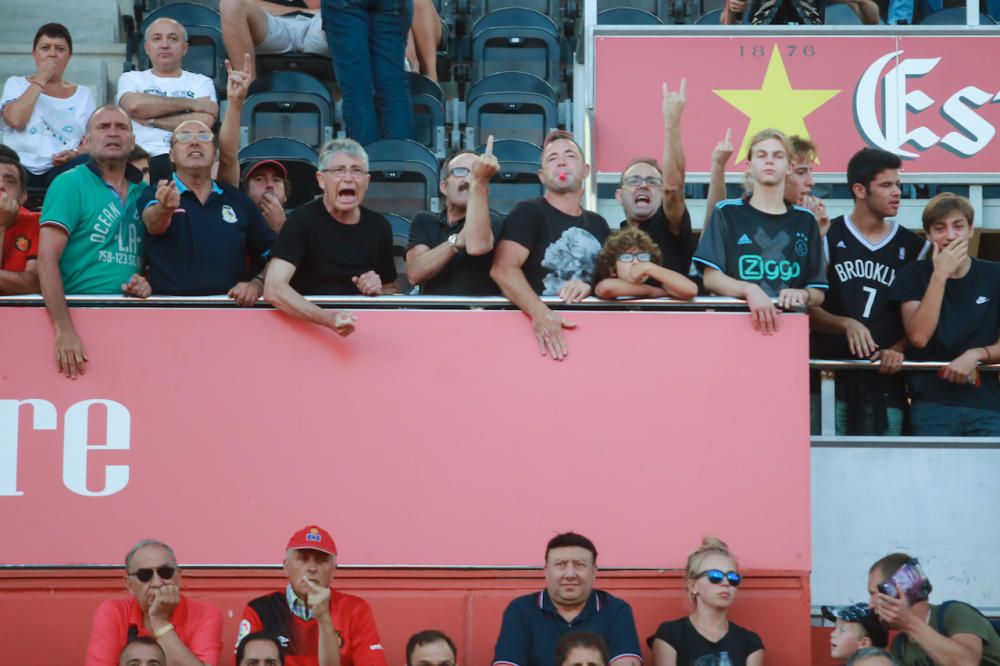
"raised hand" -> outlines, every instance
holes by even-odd
[[[679,92],[669,92],[667,83],[662,84],[663,99],[662,108],[663,117],[666,124],[671,125],[679,124],[686,100],[686,79],[682,77]]]
[[[712,153],[712,165],[723,170],[734,152],[734,148],[731,142],[731,128],[727,128],[725,138],[722,142],[718,143]]]

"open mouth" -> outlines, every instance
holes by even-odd
[[[634,202],[640,205],[648,205],[651,201],[651,197],[647,194],[640,194],[635,197]]]
[[[458,186],[458,192],[465,192],[469,190],[469,185],[468,183],[464,183]]]
[[[356,198],[357,194],[357,190],[353,187],[348,186],[340,188],[337,192],[337,198],[338,202],[347,203],[353,202]]]

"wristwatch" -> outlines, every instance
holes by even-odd
[[[451,234],[447,239],[448,244],[455,253],[458,253],[459,249],[457,243],[458,234]]]

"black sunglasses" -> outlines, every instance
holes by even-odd
[[[741,574],[735,571],[724,572],[717,569],[710,569],[697,574],[694,578],[706,577],[711,584],[720,584],[726,579],[732,587],[737,587],[741,584],[742,578]]]
[[[127,575],[133,576],[143,583],[147,583],[152,579],[154,572],[158,575],[160,579],[165,581],[173,578],[176,572],[176,567],[167,565],[154,568],[141,568]]]

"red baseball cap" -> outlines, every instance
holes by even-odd
[[[277,170],[283,178],[287,178],[288,176],[286,167],[280,162],[275,160],[265,159],[253,164],[246,173],[245,179],[249,179],[253,174],[253,173],[259,169],[269,166]]]
[[[299,549],[310,549],[315,550],[336,556],[337,554],[336,544],[328,532],[315,525],[309,525],[292,535],[286,547],[286,550]]]

